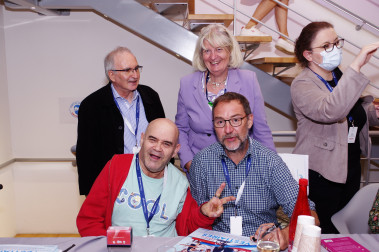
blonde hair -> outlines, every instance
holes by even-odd
[[[202,29],[198,38],[193,58],[192,66],[196,69],[194,70],[206,71],[207,69],[202,56],[202,50],[205,49],[204,40],[206,40],[214,47],[223,47],[227,49],[230,53],[229,63],[229,67],[234,68],[239,68],[243,62],[243,58],[241,53],[239,44],[238,43],[231,32],[224,26],[219,24],[210,24]]]

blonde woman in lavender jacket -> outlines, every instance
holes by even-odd
[[[217,24],[212,24],[202,29],[197,42],[193,60],[193,66],[197,71],[181,79],[175,122],[179,130],[179,142],[181,146],[179,153],[179,157],[183,168],[189,169],[194,155],[202,149],[217,141],[216,137],[213,130],[212,117],[212,102],[219,96],[227,92],[236,92],[245,96],[249,101],[254,119],[254,123],[249,135],[269,148],[275,151],[271,130],[267,124],[264,108],[264,102],[258,81],[254,72],[247,70],[241,70],[237,68],[243,63],[242,57],[238,43],[228,29],[221,25]]]

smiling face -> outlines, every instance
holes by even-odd
[[[130,94],[132,97],[132,92],[137,89],[139,83],[140,75],[139,71],[132,71],[128,73],[120,71],[108,71],[108,75],[116,90],[122,97],[126,98],[130,98]],[[120,70],[128,68],[135,68],[138,64],[137,60],[133,54],[124,51],[117,53],[114,57],[114,70]]]
[[[215,130],[218,140],[224,148],[227,155],[238,152],[243,153],[247,151],[248,145],[248,133],[253,124],[253,115],[251,114],[246,116],[243,106],[238,100],[230,100],[232,101],[218,103],[213,112],[213,120],[215,121],[220,119],[223,120],[229,120],[235,118],[241,118],[246,117],[242,121],[241,125],[236,127],[231,126],[229,121],[226,122],[224,127],[220,128],[215,128]]]
[[[178,130],[176,126],[173,122],[168,119],[161,118],[153,121],[149,124],[144,134],[141,135],[141,149],[139,153],[140,162],[141,168],[146,175],[153,178],[159,178],[163,177],[164,169],[172,157],[176,155],[180,148],[180,145],[177,143],[178,139]]]
[[[203,43],[204,47],[202,51],[202,55],[204,63],[212,75],[216,77],[222,76],[226,76],[228,71],[228,67],[230,58],[230,53],[227,47],[214,47],[206,40],[205,39]]]

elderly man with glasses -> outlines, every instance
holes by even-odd
[[[281,205],[286,215],[291,215],[296,202],[298,191],[298,184],[292,176],[286,165],[276,153],[248,136],[248,132],[253,124],[253,116],[250,109],[249,103],[245,97],[237,93],[227,92],[215,100],[213,108],[213,123],[218,142],[213,144],[196,154],[189,171],[190,185],[192,195],[199,205],[210,200],[214,196],[235,196],[236,200],[225,204],[223,214],[213,223],[213,230],[236,233],[241,232],[243,236],[254,235],[259,226],[266,223],[273,223],[278,224],[276,217],[276,211]],[[288,227],[280,231],[280,248],[285,249],[288,245]],[[221,195],[216,195],[219,185],[226,180],[226,186]],[[312,212],[316,217],[314,202],[309,201]]]
[[[149,122],[157,118],[164,118],[165,114],[159,97],[156,91],[147,86],[139,84],[140,76],[142,69],[133,53],[127,47],[118,47],[107,55],[104,60],[105,73],[109,81],[107,85],[94,92],[82,101],[79,109],[78,118],[78,135],[76,152],[79,180],[79,189],[81,195],[88,195],[93,183],[108,160],[110,160],[114,154],[137,153],[140,147],[140,139],[141,133],[145,131]]]

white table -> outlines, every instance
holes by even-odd
[[[0,238],[0,244],[18,244],[41,245],[57,245],[61,250],[65,250],[73,244],[76,246],[68,252],[80,251],[101,252],[108,252],[106,244],[106,237],[101,236],[99,237],[67,238]],[[154,252],[156,252],[158,247],[166,244],[169,245],[174,245],[180,241],[183,237],[174,237],[170,238],[162,237],[134,237],[132,247],[130,248],[112,249],[112,251]],[[338,234],[339,235],[334,234],[332,235],[322,235],[322,239],[327,238],[331,238],[349,236],[364,246],[371,251],[379,251],[379,234],[352,234],[348,235]],[[323,252],[328,251],[322,248]]]

